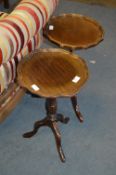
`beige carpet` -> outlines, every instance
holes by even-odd
[[[116,8],[116,0],[66,0],[69,1],[74,1],[86,3],[93,4],[94,6],[94,4],[107,6]]]

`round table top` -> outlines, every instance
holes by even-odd
[[[20,85],[33,93],[43,97],[49,98],[63,96],[72,96],[76,94],[84,84],[86,81],[88,77],[88,69],[86,64],[85,61],[78,56],[71,53],[62,49],[40,49],[35,51],[29,55],[23,60],[19,63],[18,68],[18,80]]]
[[[44,33],[47,38],[57,44],[61,46],[59,47],[64,47],[72,49],[78,49],[87,48],[95,45],[99,43],[103,38],[104,33],[102,28],[98,22],[89,17],[84,16],[79,14],[62,14],[62,15],[54,17],[51,18],[45,28]]]

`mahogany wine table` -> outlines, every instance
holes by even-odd
[[[55,16],[50,19],[44,30],[44,35],[51,41],[57,44],[62,48],[67,48],[72,51],[75,49],[79,49],[86,48],[93,46],[97,44],[101,41],[103,40],[104,33],[102,28],[100,24],[96,21],[89,17],[84,16],[79,14],[63,14],[59,16]]]
[[[38,49],[40,50],[36,50],[19,63],[18,70],[18,81],[20,85],[28,90],[32,93],[45,98],[46,100],[45,104],[46,112],[46,117],[42,120],[35,122],[34,127],[32,131],[24,134],[23,137],[27,138],[31,137],[37,133],[38,129],[42,126],[46,126],[50,127],[54,134],[56,142],[57,149],[61,160],[63,162],[65,162],[65,157],[62,149],[61,142],[61,137],[60,132],[58,128],[57,123],[59,121],[63,123],[67,123],[69,121],[69,117],[65,117],[61,114],[57,113],[57,98],[60,97],[69,97],[71,100],[74,111],[80,122],[82,122],[83,118],[80,112],[77,102],[76,94],[78,93],[80,89],[85,83],[88,77],[88,69],[86,64],[85,61],[78,56],[71,53],[62,49]]]

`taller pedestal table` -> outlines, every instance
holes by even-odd
[[[36,134],[39,128],[43,126],[47,126],[51,128],[54,134],[56,141],[57,148],[60,158],[62,162],[65,162],[65,157],[62,149],[61,142],[61,137],[60,132],[58,128],[57,123],[59,121],[63,123],[67,123],[70,119],[67,117],[65,117],[61,114],[57,113],[57,98],[60,97],[67,97],[71,98],[74,110],[80,121],[82,120],[82,118],[75,96],[79,91],[80,89],[85,83],[88,77],[88,69],[86,64],[83,59],[82,59],[76,55],[70,53],[70,52],[60,49],[40,49],[35,51],[26,58],[19,63],[18,70],[18,81],[20,85],[28,90],[32,93],[43,97],[46,99],[45,105],[46,111],[46,117],[42,120],[35,122],[34,127],[32,131],[24,134],[23,136],[27,138],[31,137]]]

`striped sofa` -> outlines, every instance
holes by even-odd
[[[10,14],[5,14],[7,13],[0,12],[0,122],[4,120],[9,113],[15,106],[19,100],[20,98],[24,93],[22,89],[15,83],[17,66],[19,62],[24,56],[32,51],[37,48],[39,48],[43,40],[42,34],[42,30],[46,23],[49,19],[55,9],[57,4],[58,4],[58,0],[22,0]]]

